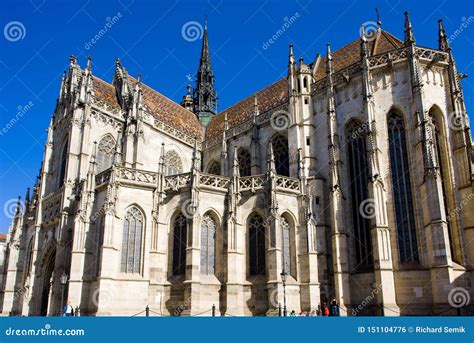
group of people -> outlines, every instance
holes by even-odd
[[[325,302],[324,302],[322,306],[318,306],[317,310],[314,310],[306,312],[302,311],[299,315],[300,316],[340,316],[340,311],[339,306],[334,298],[329,305]],[[296,316],[296,312],[293,310],[290,312],[290,316]]]

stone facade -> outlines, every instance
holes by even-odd
[[[474,257],[474,212],[470,128],[454,59],[440,22],[438,50],[417,46],[407,14],[404,42],[380,29],[332,53],[329,45],[325,57],[318,56],[310,65],[296,60],[291,46],[287,79],[281,80],[212,118],[203,130],[193,110],[189,92],[182,107],[131,77],[117,60],[115,76],[111,84],[92,76],[90,60],[83,70],[72,56],[68,72],[63,77],[59,99],[50,125],[41,170],[31,196],[27,195],[24,208],[19,207],[9,232],[3,296],[3,315],[57,315],[66,300],[80,309],[82,315],[136,315],[148,306],[154,315],[210,315],[214,304],[218,316],[278,315],[278,306],[286,300],[287,310],[312,311],[333,298],[340,304],[342,315],[412,315],[457,314],[450,301],[454,289],[474,299],[473,275]],[[401,118],[406,149],[400,160],[392,146],[390,118]],[[368,168],[363,168],[362,203],[355,185],[362,179],[351,169],[360,153]],[[396,164],[403,170],[404,187],[394,176]],[[206,29],[204,50],[209,58]],[[352,151],[353,142],[365,142]],[[67,283],[61,285],[61,275],[67,276]],[[285,284],[281,281],[283,269],[287,276]],[[414,242],[407,254],[408,241]]]

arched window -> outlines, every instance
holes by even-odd
[[[25,264],[24,276],[24,280],[26,280],[30,274],[33,261],[32,259],[33,253],[33,251],[34,237],[32,237],[29,242],[27,248],[27,252]]]
[[[96,170],[98,174],[99,173],[111,167],[113,162],[113,158],[116,144],[114,138],[110,135],[105,135],[99,142],[97,148],[97,153],[96,160],[97,166]]]
[[[243,149],[239,149],[238,153],[239,171],[240,176],[250,176],[251,174],[251,158],[250,154],[247,150]]]
[[[173,175],[182,173],[183,168],[181,159],[178,154],[175,150],[171,150],[167,152],[166,153],[164,158],[165,170],[165,175]]]
[[[179,214],[176,218],[174,222],[173,231],[173,260],[172,262],[173,266],[172,275],[185,275],[186,265],[186,257],[187,235],[187,223],[186,218],[183,214]]]
[[[273,138],[271,143],[272,145],[275,162],[276,173],[279,175],[289,176],[289,158],[288,145],[288,141],[286,137],[282,135],[278,135]]]
[[[59,166],[59,170],[58,177],[59,175],[58,182],[58,187],[60,187],[63,185],[66,174],[67,161],[68,153],[68,141],[66,141],[64,145],[61,153],[61,157]]]
[[[447,150],[445,133],[433,110],[429,110],[429,117],[433,131],[433,137],[435,145],[436,161],[437,159],[441,180],[442,192],[444,207],[447,219],[447,225],[450,244],[451,255],[453,260],[458,263],[461,263],[461,257],[458,249],[455,249],[455,244],[456,236],[454,231],[455,227],[451,221],[449,200],[448,193],[449,181],[448,177],[449,173],[449,167],[447,159],[445,157]]]
[[[210,215],[206,213],[203,217],[201,224],[201,274],[213,275],[215,272],[215,256],[216,226],[216,222]]]
[[[282,266],[284,271],[289,275],[293,275],[292,265],[291,236],[291,229],[290,225],[288,221],[285,217],[281,217],[280,223],[282,235]]]
[[[144,218],[143,213],[136,207],[134,206],[129,208],[125,216],[123,228],[122,250],[121,255],[121,272],[126,273],[140,273],[141,261],[141,253]]]
[[[408,159],[405,129],[402,117],[395,113],[390,113],[388,117],[388,131],[390,158],[390,167],[392,179],[392,184],[394,204],[396,215],[396,221],[398,237],[398,245],[401,263],[418,261],[418,256],[413,204],[412,192]]]
[[[265,248],[265,229],[262,217],[257,214],[253,214],[249,221],[248,233],[249,239],[249,275],[253,276],[262,275],[266,275],[265,256],[266,255]]]
[[[219,175],[220,175],[221,171],[221,169],[220,164],[216,161],[211,161],[208,167],[208,174]]]
[[[363,125],[353,125],[348,131],[348,154],[350,178],[352,217],[354,232],[355,254],[355,261],[359,270],[372,268],[373,264],[371,241],[370,226],[369,218],[360,209],[368,198],[368,165],[366,151],[366,144],[365,129]]]

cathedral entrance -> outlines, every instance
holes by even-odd
[[[44,266],[43,273],[43,281],[41,297],[41,301],[40,316],[48,316],[48,310],[50,302],[51,291],[52,291],[51,287],[54,280],[54,276],[53,272],[55,263],[56,252],[57,251],[53,250],[46,259]]]

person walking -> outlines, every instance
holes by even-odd
[[[329,317],[330,311],[329,313],[329,308],[326,303],[323,303],[322,311],[322,315],[327,317],[328,315]]]
[[[339,306],[336,301],[337,300],[333,299],[330,308],[330,316],[339,316],[340,314]]]
[[[63,316],[73,316],[74,314],[74,310],[69,301],[68,302],[64,307],[63,310]]]

